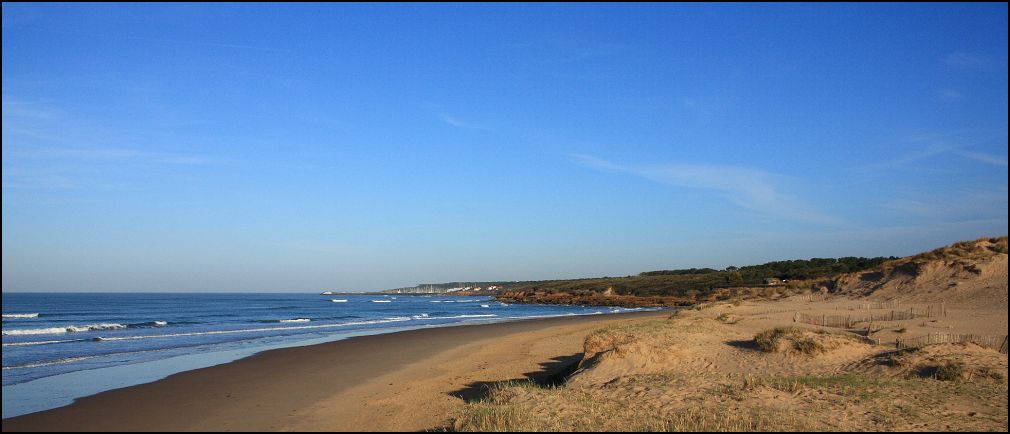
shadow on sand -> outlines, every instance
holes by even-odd
[[[483,400],[487,397],[490,390],[497,385],[519,382],[531,382],[541,387],[552,387],[562,385],[570,375],[576,371],[579,363],[582,359],[584,353],[578,353],[574,355],[553,357],[550,361],[542,363],[539,371],[524,373],[522,378],[501,381],[487,382],[474,382],[459,390],[451,392],[450,395],[469,403]]]
[[[727,345],[738,349],[748,351],[761,352],[755,340],[751,339],[747,340],[735,340],[726,342]]]

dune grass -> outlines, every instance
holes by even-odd
[[[825,332],[799,328],[795,327],[776,327],[776,328],[764,331],[755,335],[754,340],[757,345],[762,351],[770,353],[779,352],[783,351],[783,344],[787,342],[791,344],[791,349],[801,353],[811,355],[825,352],[827,350],[823,343],[809,335],[813,333],[822,334],[826,334]]]

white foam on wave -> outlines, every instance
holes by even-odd
[[[39,313],[14,313],[12,314],[2,314],[2,319],[26,319],[37,318],[39,315]]]
[[[50,361],[32,363],[24,365],[8,366],[1,367],[3,370],[26,369],[44,367],[58,365],[68,364],[99,357],[100,356],[83,356],[79,357],[72,357]]]
[[[299,323],[310,322],[311,320],[312,319],[302,318],[298,318],[296,319],[289,319],[279,320],[280,323]]]
[[[58,334],[67,333],[67,328],[63,327],[51,327],[53,328],[31,329],[24,329],[6,330],[2,331],[2,336],[36,335],[47,334]]]
[[[371,302],[376,303],[389,303],[392,301],[390,300],[371,300]]]
[[[645,308],[638,307],[634,308],[616,307],[611,307],[609,308],[611,313],[616,313],[631,312],[643,310]]]
[[[326,324],[284,327],[268,327],[248,329],[225,330],[198,332],[179,333],[156,335],[124,336],[101,338],[97,340],[104,341],[117,341],[146,339],[216,335],[263,332],[282,331],[309,330],[335,328],[359,325],[369,325],[408,321],[412,319],[409,317],[394,317],[380,320],[365,321],[331,324]]]
[[[93,331],[126,329],[126,325],[112,323],[106,324],[105,323],[82,326],[76,326],[54,327],[34,329],[19,329],[2,331],[2,335],[7,336],[40,335],[47,334],[79,333]]]
[[[462,300],[431,300],[428,302],[435,303],[485,303],[489,300],[481,299],[464,299]]]
[[[65,343],[76,342],[80,342],[80,339],[74,339],[72,340],[61,340],[39,341],[23,342],[3,343],[1,347],[14,347],[27,346],[44,345]]]
[[[344,299],[331,299],[330,301],[334,303],[345,303],[349,301],[345,299]]]
[[[481,307],[484,308],[490,308],[490,305],[484,304],[482,304]]]
[[[444,317],[436,318],[439,319],[447,319],[468,318],[483,318],[496,317],[499,315],[493,314],[473,314],[471,315],[460,315]]]
[[[145,328],[160,327],[164,327],[168,325],[168,321],[150,321],[150,322],[131,324],[128,325],[127,328]]]
[[[477,314],[465,315],[443,316],[435,316],[433,317],[428,314],[413,315],[411,318],[415,320],[441,320],[450,319],[473,318],[487,318],[496,317],[499,315],[493,314]]]
[[[211,335],[284,331],[311,330],[346,327],[360,325],[369,325],[402,322],[414,320],[430,320],[476,318],[489,318],[499,316],[495,314],[460,315],[443,317],[429,317],[424,314],[412,317],[404,316],[391,317],[379,320],[362,321],[343,323],[280,327],[269,327],[249,329],[211,331],[201,332],[179,333],[156,335],[126,336],[96,338],[96,341],[116,341],[180,337]]]

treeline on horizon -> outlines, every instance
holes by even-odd
[[[598,293],[610,290],[619,295],[654,296],[669,296],[694,298],[707,295],[724,288],[765,286],[765,279],[775,278],[786,281],[785,285],[798,288],[822,279],[831,279],[841,275],[875,269],[884,271],[904,259],[891,256],[868,258],[862,257],[818,258],[769,262],[764,264],[739,267],[731,266],[721,270],[709,268],[697,268],[649,271],[633,276],[534,281],[507,281],[430,284],[418,285],[446,288],[462,286],[482,286],[495,285],[499,287],[499,291],[522,291],[568,293],[576,295]],[[1007,235],[996,237],[984,237],[969,241],[964,241],[906,258],[904,260],[919,262],[940,259],[969,259],[1007,253]]]
[[[525,282],[502,283],[503,289],[509,291],[533,291],[562,292],[576,294],[611,290],[620,295],[651,296],[669,296],[690,297],[704,294],[716,289],[745,286],[760,286],[765,284],[765,279],[779,279],[789,281],[797,281],[835,277],[843,274],[871,269],[898,258],[893,256],[868,258],[860,257],[826,258],[814,258],[807,260],[796,260],[776,261],[763,264],[739,267],[732,266],[722,270],[707,268],[697,268],[643,272],[635,276]]]
[[[711,268],[651,271],[640,273],[639,276],[674,275],[707,274],[723,272],[740,273],[742,279],[747,280],[770,278],[791,279],[809,279],[860,271],[878,266],[887,261],[898,259],[897,257],[877,257],[873,258],[855,257],[844,257],[842,258],[814,258],[807,260],[796,260],[776,261],[758,265],[739,267],[731,266],[723,270],[715,270]]]

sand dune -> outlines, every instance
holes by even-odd
[[[833,282],[831,293],[863,297],[872,300],[891,300],[896,299],[919,302],[947,302],[963,306],[987,306],[1007,303],[1008,287],[1007,254],[1007,237],[995,238],[984,238],[960,243],[944,248],[896,261],[879,270],[875,270],[843,276]]]
[[[849,275],[827,283],[823,294],[713,303],[677,313],[668,319],[612,326],[592,333],[586,339],[580,368],[561,388],[541,387],[534,384],[502,385],[489,391],[487,400],[470,404],[458,413],[454,428],[471,431],[504,430],[548,431],[619,430],[763,431],[778,430],[1007,430],[1007,355],[972,343],[949,343],[896,352],[895,342],[932,334],[973,334],[1005,342],[1007,327],[1007,258],[1005,237],[963,243],[890,263],[879,270]],[[907,311],[909,318],[882,322],[871,318],[902,318]],[[830,317],[842,327],[825,327]],[[817,324],[800,323],[799,318],[813,318]]]

